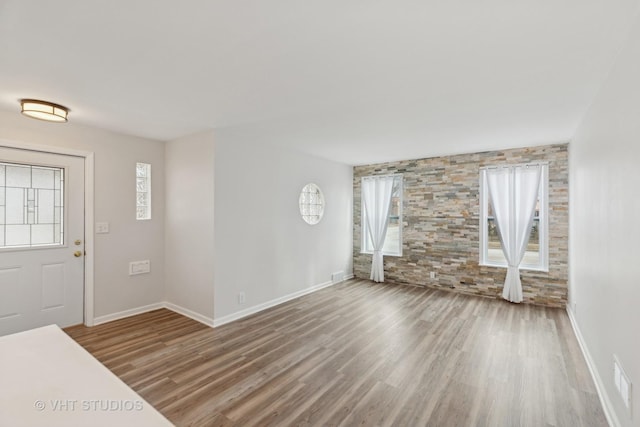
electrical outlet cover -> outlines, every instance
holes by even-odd
[[[629,389],[629,385],[624,376],[620,376],[620,391],[623,401],[628,408],[629,405],[629,394],[630,390]]]

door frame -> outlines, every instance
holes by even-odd
[[[94,326],[94,152],[51,145],[34,144],[14,141],[4,139],[0,139],[0,147],[14,149],[19,149],[27,151],[33,151],[46,153],[79,157],[84,159],[84,232],[85,246],[84,269],[84,280],[83,323],[87,326]]]

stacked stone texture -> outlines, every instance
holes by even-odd
[[[568,144],[553,145],[412,160],[354,167],[354,275],[359,278],[370,278],[371,255],[361,253],[361,178],[365,176],[402,173],[404,182],[402,250],[402,257],[384,256],[385,281],[406,284],[450,289],[457,292],[500,298],[507,269],[479,265],[479,171],[481,167],[508,164],[519,164],[545,160],[549,165],[549,272],[521,270],[524,302],[553,307],[566,307],[568,286]],[[436,279],[430,279],[430,272],[436,272]]]

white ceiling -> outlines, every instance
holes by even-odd
[[[323,0],[311,1],[289,0],[64,0],[50,1],[0,0],[0,108],[18,111],[18,98],[40,98],[70,106],[72,121],[164,141],[207,129],[221,128],[268,143],[279,144],[330,159],[355,164],[568,141],[612,65],[638,10],[638,0]]]

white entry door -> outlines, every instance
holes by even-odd
[[[0,336],[50,324],[56,324],[62,327],[83,323],[84,306],[84,159],[79,157],[0,147]]]

